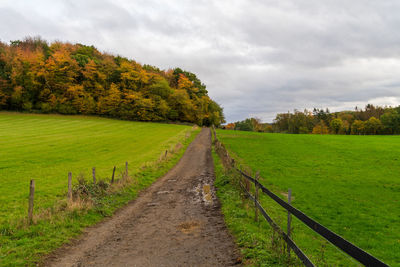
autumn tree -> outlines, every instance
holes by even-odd
[[[121,93],[116,84],[112,83],[110,87],[110,88],[105,96],[101,96],[97,104],[97,109],[99,114],[112,116],[113,117],[118,117],[119,111],[119,107],[121,103]]]
[[[329,132],[329,130],[324,121],[325,120],[321,120],[318,124],[313,127],[312,134],[328,134]]]
[[[352,125],[351,129],[351,133],[357,135],[364,134],[365,132],[365,122],[360,120],[355,120]]]
[[[155,121],[169,120],[196,123],[200,125],[219,125],[225,121],[222,108],[207,95],[206,87],[195,74],[178,68],[165,71],[153,66],[140,64],[132,60],[99,52],[94,46],[56,42],[49,44],[39,38],[25,38],[27,39],[13,41],[8,45],[0,42],[0,109],[23,110],[47,113],[54,112],[65,114],[96,114],[132,120]]]
[[[105,94],[106,79],[106,75],[102,73],[97,65],[94,60],[90,59],[88,61],[83,68],[82,73],[82,84],[87,92],[94,96],[92,97],[96,100],[100,97]]]
[[[227,123],[229,124],[225,125],[225,129],[230,130],[234,130],[235,126],[235,123]]]
[[[312,113],[306,110],[302,112],[296,110],[292,113],[290,112],[278,114],[274,120],[273,127],[274,132],[291,133],[305,133],[309,132],[316,133],[325,133],[325,127],[329,126],[332,133],[339,134],[391,134],[400,133],[400,106],[395,108],[385,107],[385,108],[368,104],[363,110],[356,107],[354,111],[344,111],[331,113],[328,109],[314,109]],[[374,115],[379,117],[372,116]]]

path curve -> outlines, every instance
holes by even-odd
[[[188,147],[185,153],[177,165],[145,191],[137,198],[110,218],[94,227],[89,228],[82,236],[80,240],[55,252],[45,265],[52,266],[228,266],[240,264],[238,250],[225,225],[213,184],[214,178],[214,169],[211,154],[211,134],[209,128],[203,128],[197,137]]]

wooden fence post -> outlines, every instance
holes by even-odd
[[[70,171],[68,174],[68,200],[71,201],[72,199],[72,174]]]
[[[96,184],[96,171],[94,166],[92,169],[93,181],[93,183]]]
[[[166,159],[167,158],[168,150],[166,150],[165,153],[164,158]]]
[[[258,184],[259,180],[259,172],[258,170],[255,176],[256,183],[255,184],[255,222],[259,223],[259,217],[258,212],[259,212],[258,208],[257,203],[259,199],[259,188]]]
[[[243,177],[244,183],[245,181],[245,185],[247,192],[249,192],[250,194],[251,185],[249,180]],[[250,176],[251,176],[251,173],[247,172],[245,173]]]
[[[287,235],[290,239],[291,235],[291,214],[288,210],[287,223]],[[290,188],[288,190],[288,203],[290,206],[291,202],[291,194],[292,192]],[[288,254],[289,260],[290,258],[290,249],[291,251],[289,244],[287,247]]]
[[[35,182],[32,178],[30,181],[30,188],[29,201],[28,214],[28,218],[29,224],[32,224],[33,220],[33,214],[34,200]]]
[[[125,167],[125,178],[129,177],[128,176],[128,163],[126,160]]]
[[[115,174],[116,166],[114,166],[111,180],[111,184],[115,183],[114,182],[114,178]]]
[[[212,131],[213,132],[215,141],[218,142],[218,139],[216,133],[215,127],[213,124]]]

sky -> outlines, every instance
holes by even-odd
[[[277,113],[316,108],[328,108],[332,111],[349,110],[356,106],[363,107],[368,103],[391,106],[400,106],[400,1],[396,0],[345,0],[220,0],[216,1],[200,0],[170,0],[166,1],[146,0],[34,0],[0,0],[0,41],[20,40],[27,36],[39,36],[51,42],[57,40],[96,46],[100,51],[127,57],[141,63],[154,65],[164,69],[179,67],[194,73],[206,84],[210,96],[223,106],[227,122],[242,120],[249,117],[256,117],[265,122],[271,122]]]

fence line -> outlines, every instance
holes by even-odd
[[[257,179],[252,177],[236,167],[233,159],[229,157],[229,155],[225,147],[218,139],[214,127],[213,131],[215,138],[216,147],[225,158],[225,165],[229,166],[239,172],[239,174],[247,180],[251,182],[265,194],[268,196],[291,214],[298,218],[303,223],[307,225],[308,227],[354,259],[366,266],[389,266],[360,248],[351,243],[311,218],[302,212],[283,200],[260,183]],[[302,252],[288,235],[282,231],[266,212],[256,198],[257,197],[251,195],[251,194],[242,183],[240,183],[242,188],[245,192],[256,204],[255,206],[259,209],[261,213],[274,229],[276,231],[281,234],[281,235],[286,242],[293,250],[306,266],[314,266],[304,253]]]
[[[257,208],[261,213],[263,216],[275,231],[278,232],[288,245],[288,247],[292,248],[295,253],[298,257],[304,264],[305,266],[309,267],[313,267],[315,266],[311,261],[304,253],[295,243],[278,225],[274,220],[270,217],[262,206],[254,196],[252,196],[250,192],[248,192],[244,185],[241,182],[240,184],[242,188],[249,198],[255,202]]]
[[[34,203],[35,181],[30,179],[30,188],[28,208],[28,223],[31,224],[33,223]],[[72,173],[68,171],[68,180],[67,187],[68,185],[67,198],[68,202],[74,202],[73,198],[72,177]],[[126,182],[129,177],[128,162],[127,160],[125,163],[125,170],[122,174],[122,182]],[[175,153],[182,148],[181,147],[177,148],[177,146],[180,142],[173,148],[167,149],[165,152],[163,160],[167,160],[167,155],[169,150],[170,155]],[[96,171],[96,167],[92,167],[92,171],[93,185],[97,185]],[[110,185],[114,184],[115,180],[115,176],[116,166],[113,167],[112,175],[110,181]],[[185,140],[187,140],[191,135],[194,128],[194,125],[191,131],[186,131]],[[157,162],[158,162],[162,159],[160,158]]]

